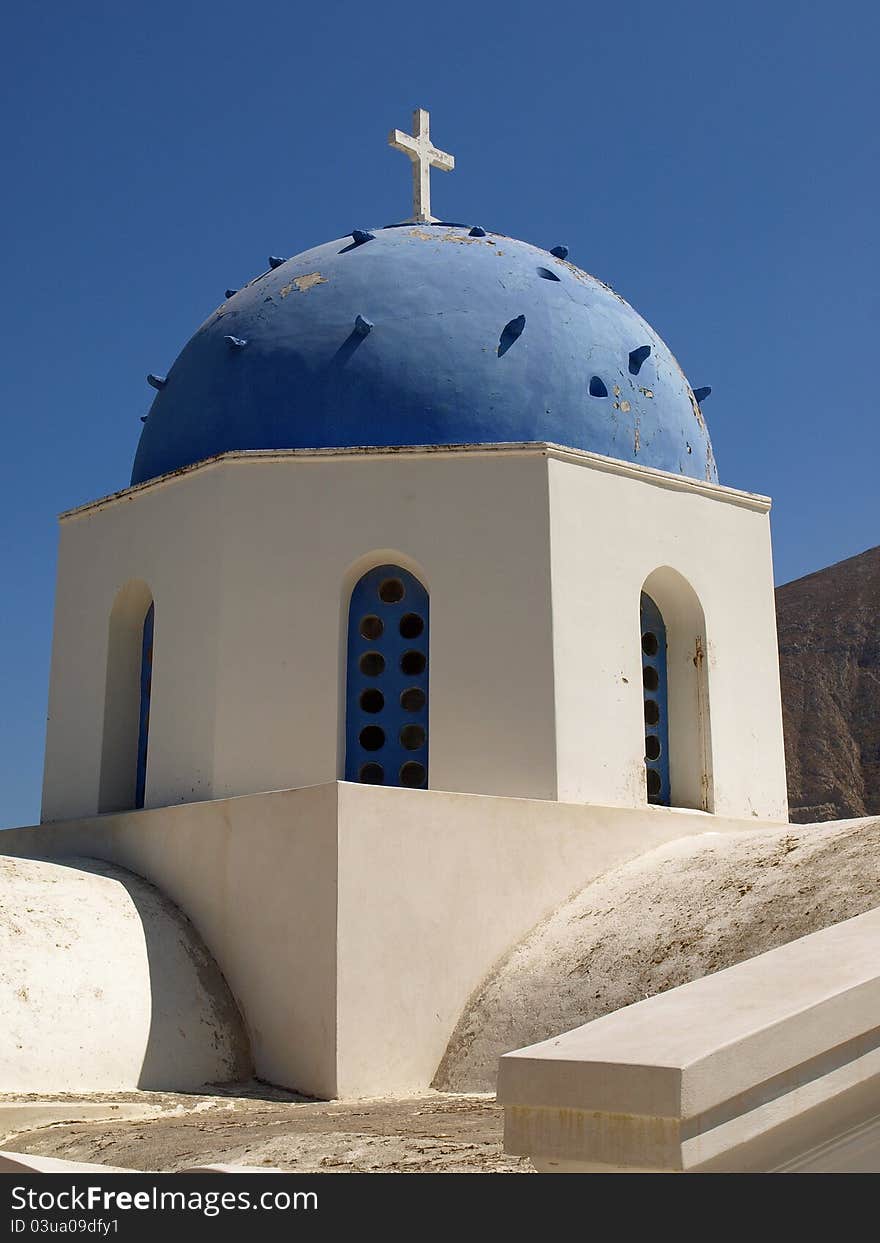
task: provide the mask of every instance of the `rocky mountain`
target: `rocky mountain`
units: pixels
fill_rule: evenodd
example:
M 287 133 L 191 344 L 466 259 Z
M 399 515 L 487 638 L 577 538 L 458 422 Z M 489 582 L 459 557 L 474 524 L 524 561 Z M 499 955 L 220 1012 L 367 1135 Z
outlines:
M 880 546 L 777 588 L 776 597 L 786 755 L 791 819 L 800 823 L 880 814 Z

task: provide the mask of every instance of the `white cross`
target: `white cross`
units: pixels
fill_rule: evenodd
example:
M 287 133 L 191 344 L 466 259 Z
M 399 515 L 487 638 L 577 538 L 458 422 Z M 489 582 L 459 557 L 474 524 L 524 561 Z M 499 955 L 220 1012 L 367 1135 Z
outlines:
M 407 154 L 413 165 L 413 222 L 434 223 L 436 219 L 430 213 L 430 168 L 434 167 L 446 171 L 454 170 L 454 157 L 434 147 L 431 142 L 429 132 L 429 114 L 426 110 L 419 108 L 413 111 L 413 136 L 396 129 L 389 134 L 389 145 Z

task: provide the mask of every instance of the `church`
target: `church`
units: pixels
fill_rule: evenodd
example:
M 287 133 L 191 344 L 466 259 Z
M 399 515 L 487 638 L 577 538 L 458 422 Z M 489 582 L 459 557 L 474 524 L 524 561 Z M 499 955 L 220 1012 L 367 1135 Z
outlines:
M 63 515 L 42 816 L 48 822 L 336 782 L 622 807 L 669 806 L 744 818 L 787 818 L 767 499 L 720 486 L 701 402 L 666 345 L 620 296 L 571 262 L 565 245 L 539 246 L 431 217 L 427 181 L 430 163 L 451 160 L 429 144 L 426 113 L 417 113 L 414 139 L 398 133 L 394 141 L 414 156 L 414 221 L 361 230 L 289 259 L 270 257 L 268 269 L 225 298 L 161 378 L 138 445 L 129 488 Z
M 164 374 L 147 377 L 155 391 L 126 487 L 61 515 L 41 825 L 4 832 L 8 895 L 42 911 L 19 938 L 7 989 L 1 1092 L 184 1090 L 249 1075 L 320 1098 L 372 1096 L 429 1089 L 469 1000 L 490 971 L 540 922 L 597 876 L 660 845 L 699 834 L 743 834 L 788 822 L 768 498 L 720 483 L 704 411 L 711 389 L 690 383 L 666 343 L 616 291 L 584 271 L 558 237 L 526 242 L 491 231 L 488 222 L 435 220 L 430 211 L 430 170 L 452 171 L 454 159 L 431 143 L 428 113 L 417 109 L 411 134 L 393 131 L 389 142 L 412 161 L 413 207 L 409 220 L 380 227 L 360 219 L 348 234 L 291 257 L 270 256 L 265 271 L 226 295 Z M 512 1105 L 511 1144 L 533 1142 L 536 1074 L 518 1096 L 515 1055 L 502 1066 L 502 1100 Z M 546 1168 L 625 1165 L 618 1141 L 589 1157 L 547 1139 Z M 567 1105 L 558 1083 L 549 1089 L 549 1112 Z

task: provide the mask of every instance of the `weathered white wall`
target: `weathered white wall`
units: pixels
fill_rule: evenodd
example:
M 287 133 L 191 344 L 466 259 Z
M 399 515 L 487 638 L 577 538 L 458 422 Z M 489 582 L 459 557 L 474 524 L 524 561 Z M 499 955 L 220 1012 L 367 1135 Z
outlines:
M 43 793 L 42 819 L 52 820 L 94 814 L 100 807 L 103 730 L 111 610 L 118 593 L 131 580 L 142 580 L 155 603 L 154 658 L 147 793 L 148 806 L 213 797 L 214 788 L 214 743 L 222 546 L 217 537 L 221 474 L 205 470 L 188 476 L 183 487 L 146 488 L 104 506 L 92 507 L 61 523 Z
M 206 941 L 245 1019 L 257 1074 L 268 1081 L 302 1088 L 312 1094 L 334 1096 L 336 1080 L 336 785 L 311 789 L 111 815 L 29 829 L 9 829 L 0 836 L 0 847 L 5 853 L 59 857 L 79 854 L 110 860 L 148 879 L 184 911 Z
M 477 453 L 333 456 L 231 462 L 223 466 L 223 518 L 217 534 L 223 548 L 224 592 L 220 623 L 215 760 L 215 796 L 331 781 L 344 773 L 343 753 L 346 632 L 349 594 L 359 576 L 376 563 L 400 562 L 426 584 L 431 596 L 429 735 L 431 788 L 538 797 L 555 796 L 552 666 L 546 468 L 540 455 Z
M 696 594 L 705 615 L 709 720 L 708 809 L 729 816 L 788 819 L 768 508 L 767 500 L 659 472 L 586 466 L 573 455 L 549 460 L 558 796 L 566 800 L 638 806 L 645 798 L 643 701 L 639 615 L 640 594 L 650 575 L 657 604 L 668 613 L 669 663 L 693 661 L 693 643 L 684 651 L 677 642 L 672 589 L 666 599 L 655 572 L 664 568 L 681 576 Z M 673 803 L 700 808 L 698 773 L 680 771 L 698 756 L 697 705 L 695 689 L 692 706 L 681 704 L 683 723 L 671 738 Z
M 625 809 L 334 783 L 320 787 L 111 815 L 3 832 L 0 847 L 9 854 L 86 855 L 112 860 L 151 880 L 189 916 L 212 952 L 246 1020 L 256 1072 L 263 1079 L 320 1096 L 360 1096 L 428 1088 L 467 1000 L 497 960 L 547 914 L 598 874 L 665 841 L 705 831 L 740 831 L 754 824 L 662 808 Z
M 235 453 L 71 513 L 62 522 L 42 818 L 47 821 L 93 814 L 106 804 L 100 797 L 110 610 L 121 587 L 133 578 L 144 583 L 155 601 L 155 640 L 146 801 L 148 807 L 330 782 L 343 773 L 346 603 L 357 576 L 375 564 L 396 560 L 422 578 L 431 594 L 429 776 L 431 789 L 635 806 L 645 803 L 638 604 L 641 588 L 651 573 L 667 566 L 690 582 L 706 613 L 710 720 L 706 806 L 724 814 L 776 819 L 787 817 L 767 502 L 745 494 L 568 450 L 512 446 L 439 451 Z M 686 729 L 673 731 L 673 798 L 682 805 L 702 806 L 693 742 Z
M 491 968 L 537 924 L 569 896 L 614 865 L 679 836 L 707 831 L 736 832 L 753 825 L 661 808 L 628 809 L 378 788 L 340 783 L 339 823 L 338 1022 L 339 1095 L 361 1095 L 422 1089 L 432 1083 L 451 1036 L 469 998 Z
M 192 927 L 169 901 L 140 877 L 92 859 L 71 859 L 65 864 L 0 856 L 0 1093 L 36 1093 L 118 1091 L 138 1088 L 193 1091 L 209 1083 L 242 1080 L 252 1073 L 243 1023 L 218 969 Z
M 552 798 L 556 793 L 546 465 L 541 453 L 489 453 L 237 455 L 76 512 L 62 522 L 42 818 L 47 821 L 91 814 L 97 811 L 109 616 L 116 593 L 128 578 L 144 579 L 155 598 L 154 665 L 146 796 L 147 807 L 332 781 L 343 772 L 344 646 L 349 591 L 361 572 L 384 561 L 398 561 L 420 575 L 431 593 L 430 702 L 430 784 L 434 788 Z

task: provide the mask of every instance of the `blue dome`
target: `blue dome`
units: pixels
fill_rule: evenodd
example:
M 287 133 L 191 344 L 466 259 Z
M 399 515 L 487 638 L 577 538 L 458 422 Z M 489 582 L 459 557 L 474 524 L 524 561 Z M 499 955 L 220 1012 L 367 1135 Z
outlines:
M 709 434 L 693 391 L 669 349 L 637 313 L 609 287 L 559 257 L 516 239 L 455 225 L 397 225 L 327 243 L 278 264 L 226 299 L 184 347 L 155 398 L 141 436 L 132 473 L 133 485 L 228 450 L 527 442 L 551 442 L 702 479 L 717 480 Z

